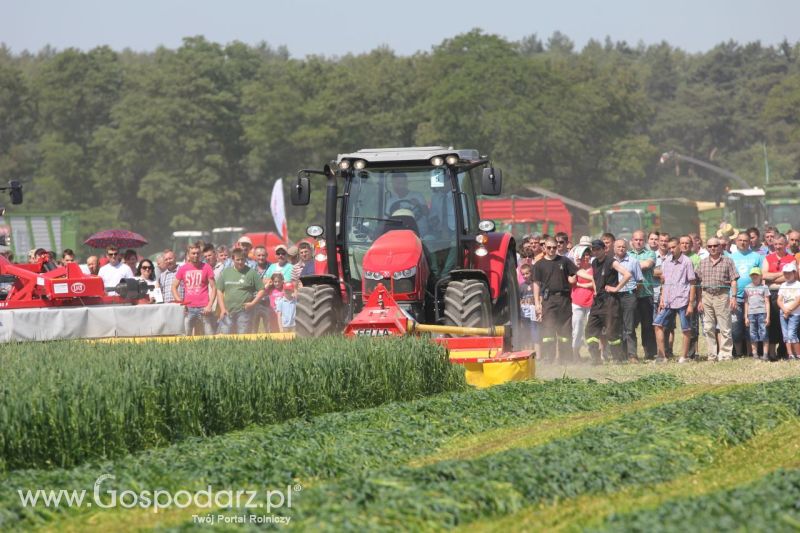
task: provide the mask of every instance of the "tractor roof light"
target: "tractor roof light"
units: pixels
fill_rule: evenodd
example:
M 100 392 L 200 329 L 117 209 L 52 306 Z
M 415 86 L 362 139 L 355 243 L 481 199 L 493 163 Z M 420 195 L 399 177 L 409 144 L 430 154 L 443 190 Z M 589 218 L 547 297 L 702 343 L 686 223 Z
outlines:
M 459 161 L 459 157 L 456 155 L 451 154 L 451 155 L 446 156 L 445 160 L 447 164 L 448 165 L 452 166 L 456 165 Z
M 350 161 L 346 159 L 344 159 L 340 161 L 338 165 L 341 170 L 348 170 L 350 167 Z
M 443 165 L 445 161 L 443 157 L 439 156 L 435 156 L 430 159 L 431 166 L 438 167 Z
M 365 168 L 367 163 L 365 160 L 359 159 L 360 160 L 356 160 L 353 164 L 353 167 L 357 170 L 361 170 Z

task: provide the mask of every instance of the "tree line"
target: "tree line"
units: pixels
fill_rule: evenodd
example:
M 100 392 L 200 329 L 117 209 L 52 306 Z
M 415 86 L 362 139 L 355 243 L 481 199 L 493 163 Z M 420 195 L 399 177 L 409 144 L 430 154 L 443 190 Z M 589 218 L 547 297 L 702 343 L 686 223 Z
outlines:
M 385 46 L 360 55 L 291 57 L 286 48 L 235 42 L 224 45 L 198 37 L 186 38 L 178 49 L 159 48 L 153 52 L 116 51 L 104 46 L 87 51 L 43 49 L 37 53 L 14 54 L 0 46 L 0 181 L 19 179 L 25 183 L 25 209 L 80 211 L 83 231 L 125 226 L 165 245 L 171 230 L 243 225 L 254 230 L 273 230 L 267 206 L 274 179 L 294 176 L 299 168 L 318 168 L 341 153 L 368 147 L 435 145 L 478 148 L 504 170 L 506 193 L 524 193 L 527 185 L 540 185 L 594 206 L 624 198 L 683 196 L 709 200 L 718 199 L 727 183 L 702 168 L 658 166 L 659 154 L 672 149 L 736 172 L 755 185 L 763 183 L 767 159 L 772 180 L 799 178 L 800 163 L 800 43 L 784 42 L 777 46 L 727 41 L 704 53 L 690 54 L 665 42 L 649 46 L 594 39 L 578 51 L 569 37 L 557 32 L 545 40 L 533 35 L 516 42 L 477 29 L 445 40 L 427 52 L 401 57 Z M 321 220 L 322 184 L 309 208 L 288 208 L 290 235 L 299 239 L 306 223 Z

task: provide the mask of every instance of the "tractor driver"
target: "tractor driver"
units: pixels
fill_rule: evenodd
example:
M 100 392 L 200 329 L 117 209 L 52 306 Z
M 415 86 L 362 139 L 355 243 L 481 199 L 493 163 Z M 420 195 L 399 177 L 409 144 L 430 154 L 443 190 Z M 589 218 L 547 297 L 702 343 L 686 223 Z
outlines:
M 397 173 L 392 175 L 391 182 L 391 190 L 387 190 L 386 207 L 386 215 L 391 215 L 396 211 L 403 208 L 412 210 L 418 219 L 427 215 L 428 211 L 427 203 L 423 195 L 416 191 L 410 191 L 408 184 L 408 176 L 404 173 Z

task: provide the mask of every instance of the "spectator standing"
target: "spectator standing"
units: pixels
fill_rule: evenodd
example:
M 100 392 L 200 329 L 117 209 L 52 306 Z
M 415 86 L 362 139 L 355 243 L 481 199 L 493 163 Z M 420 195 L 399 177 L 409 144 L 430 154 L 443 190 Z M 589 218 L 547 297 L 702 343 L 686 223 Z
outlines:
M 683 363 L 688 361 L 688 353 L 691 341 L 691 326 L 690 319 L 694 308 L 695 290 L 695 274 L 691 260 L 683 254 L 678 239 L 672 238 L 669 243 L 669 248 L 671 255 L 662 265 L 662 272 L 663 282 L 659 307 L 659 311 L 654 320 L 659 353 L 657 361 L 666 362 L 665 330 L 667 325 L 673 316 L 677 315 L 680 320 L 683 333 L 683 355 L 678 362 Z
M 81 265 L 81 270 L 86 274 L 95 276 L 99 275 L 99 257 L 92 255 L 87 258 L 85 265 Z
M 696 307 L 699 300 L 695 299 L 694 307 L 689 317 L 691 328 L 691 339 L 687 357 L 693 358 L 697 356 L 697 346 L 699 338 L 699 314 Z M 699 266 L 701 258 L 695 251 L 695 244 L 691 235 L 684 235 L 679 238 L 679 244 L 682 254 L 691 260 L 694 272 Z
M 159 286 L 158 281 L 155 275 L 155 265 L 148 259 L 143 259 L 137 266 L 135 273 L 135 279 L 143 281 L 154 288 L 148 288 L 148 296 L 150 303 L 163 303 L 163 297 L 162 292 Z
M 560 256 L 564 256 L 568 254 L 569 248 L 569 237 L 567 233 L 563 232 L 556 232 L 555 237 L 557 248 L 557 254 Z
M 775 252 L 775 240 L 780 232 L 773 226 L 768 226 L 764 233 L 764 244 L 767 248 L 768 252 L 767 255 Z
M 220 245 L 216 250 L 216 262 L 214 268 L 215 278 L 218 279 L 223 269 L 230 265 L 228 248 L 224 245 Z
M 171 290 L 174 301 L 182 303 L 185 307 L 185 331 L 186 335 L 214 334 L 216 327 L 213 311 L 214 303 L 216 296 L 216 285 L 212 267 L 201 260 L 201 249 L 196 243 L 187 248 L 187 260 L 178 270 L 174 278 Z M 178 291 L 183 284 L 183 297 Z
M 73 263 L 75 262 L 75 254 L 73 250 L 68 248 L 62 252 L 62 255 L 61 260 L 62 264 Z
M 276 311 L 281 332 L 293 332 L 295 329 L 296 302 L 294 294 L 294 286 L 291 282 L 284 285 L 284 294 L 276 300 Z
M 577 362 L 581 360 L 580 350 L 585 343 L 585 330 L 591 308 L 593 303 L 595 290 L 591 260 L 591 247 L 584 245 L 577 245 L 574 251 L 578 257 L 577 264 L 578 270 L 575 283 L 571 290 L 572 326 L 572 342 L 573 356 Z
M 657 354 L 657 347 L 653 322 L 653 314 L 654 302 L 653 298 L 655 281 L 654 274 L 656 263 L 656 252 L 650 249 L 649 244 L 645 247 L 644 238 L 644 231 L 638 230 L 632 234 L 630 255 L 638 261 L 642 276 L 642 283 L 638 286 L 636 294 L 636 308 L 634 330 L 636 326 L 641 328 L 641 336 L 645 359 L 654 359 Z M 648 239 L 658 245 L 657 234 L 651 233 L 650 237 L 656 236 L 656 239 Z
M 751 347 L 751 355 L 754 359 L 758 359 L 758 344 L 762 343 L 764 361 L 768 359 L 768 346 L 767 327 L 770 321 L 769 289 L 763 282 L 761 269 L 755 266 L 750 273 L 751 283 L 745 287 L 744 313 L 745 321 L 745 326 L 749 328 L 749 336 Z
M 630 273 L 630 277 L 617 293 L 619 299 L 622 322 L 622 353 L 626 355 L 629 362 L 638 362 L 637 347 L 635 328 L 635 318 L 637 306 L 636 288 L 643 280 L 642 274 L 638 259 L 628 254 L 628 243 L 623 239 L 619 239 L 614 242 L 615 258 L 622 267 Z
M 532 269 L 531 265 L 526 263 L 520 266 L 520 273 L 523 280 L 520 286 L 520 300 L 521 318 L 520 322 L 521 338 L 520 344 L 526 348 L 530 348 L 533 344 L 532 325 L 535 308 L 533 298 L 533 290 Z
M 139 258 L 137 252 L 133 249 L 127 249 L 124 254 L 124 263 L 128 265 L 132 272 L 136 271 Z
M 654 254 L 658 252 L 659 248 L 659 240 L 660 234 L 657 230 L 649 233 L 648 238 L 648 246 L 649 250 L 653 252 Z
M 174 252 L 169 248 L 162 253 L 163 269 L 159 277 L 159 284 L 162 290 L 163 298 L 164 303 L 183 302 L 184 293 L 183 295 L 184 288 L 182 284 L 178 289 L 178 298 L 176 299 L 173 293 L 172 288 L 178 268 Z
M 664 261 L 671 255 L 669 251 L 670 234 L 666 232 L 661 232 L 659 236 L 659 249 L 656 253 L 656 259 L 654 271 L 653 302 L 654 300 L 653 317 L 658 316 L 661 291 L 661 282 L 663 278 L 662 266 Z M 674 314 L 664 326 L 665 346 L 665 353 L 667 358 L 673 357 L 674 332 L 675 326 Z
M 252 240 L 246 236 L 241 236 L 237 242 L 237 246 L 244 251 L 245 255 L 245 262 L 248 267 L 252 269 L 256 268 L 256 261 L 251 257 L 251 253 L 253 246 Z
M 606 251 L 607 255 L 612 256 L 614 255 L 614 243 L 616 240 L 614 234 L 607 232 L 602 234 L 601 239 L 606 247 Z
M 798 281 L 797 267 L 797 263 L 788 263 L 782 269 L 786 281 L 781 286 L 779 290 L 778 303 L 781 313 L 780 319 L 787 351 L 787 357 L 791 360 L 800 359 L 800 340 L 798 337 L 798 329 L 800 326 L 800 281 Z
M 280 272 L 283 276 L 283 280 L 291 279 L 292 268 L 293 266 L 288 260 L 288 249 L 284 244 L 280 244 L 275 247 L 275 254 L 277 258 L 277 262 L 270 265 L 267 272 L 267 276 L 270 277 L 276 272 Z
M 258 300 L 254 308 L 251 323 L 251 333 L 259 333 L 259 327 L 263 324 L 264 332 L 273 332 L 271 325 L 276 323 L 273 307 L 270 304 L 267 294 L 269 291 L 267 290 L 264 297 Z M 267 249 L 263 246 L 256 246 L 253 251 L 256 264 L 255 270 L 266 289 L 269 279 L 268 272 L 270 264 L 267 258 Z
M 789 251 L 795 258 L 796 262 L 800 263 L 800 231 L 792 230 L 787 235 L 788 240 L 789 244 Z
M 740 232 L 736 238 L 736 250 L 731 254 L 731 258 L 736 266 L 739 275 L 737 287 L 737 309 L 732 318 L 732 335 L 735 349 L 737 355 L 744 355 L 750 352 L 747 349 L 747 343 L 744 326 L 744 290 L 749 282 L 749 274 L 752 268 L 757 267 L 762 268 L 764 259 L 760 254 L 750 249 L 751 241 L 751 236 L 746 232 Z
M 703 243 L 702 239 L 699 234 L 695 233 L 689 233 L 689 236 L 692 240 L 693 244 L 692 249 L 693 253 L 697 255 L 700 261 L 701 260 L 706 258 L 710 255 L 707 249 L 703 247 Z M 699 266 L 699 260 L 698 264 Z
M 764 258 L 768 268 L 762 274 L 770 290 L 770 313 L 771 319 L 767 329 L 769 340 L 768 355 L 770 359 L 781 359 L 786 357 L 786 350 L 782 333 L 780 318 L 780 309 L 777 302 L 779 286 L 786 280 L 781 269 L 787 264 L 795 262 L 794 256 L 788 252 L 786 235 L 776 234 L 772 239 L 772 246 L 775 250 Z
M 621 346 L 621 318 L 619 302 L 616 293 L 627 283 L 631 276 L 630 272 L 620 265 L 612 253 L 607 253 L 605 243 L 601 240 L 594 240 L 591 245 L 594 258 L 592 265 L 594 286 L 596 291 L 586 327 L 586 340 L 592 359 L 593 364 L 601 364 L 600 343 L 604 340 L 607 344 L 609 357 L 618 361 L 622 361 Z
M 247 266 L 244 249 L 238 248 L 232 251 L 233 266 L 224 269 L 220 277 L 220 281 L 217 286 L 220 315 L 219 333 L 226 334 L 233 332 L 242 334 L 248 332 L 251 313 L 257 301 L 263 297 L 265 289 L 263 283 L 254 270 Z
M 703 326 L 706 343 L 707 357 L 709 361 L 720 360 L 731 360 L 733 353 L 733 344 L 731 336 L 731 317 L 736 308 L 736 298 L 738 273 L 732 260 L 724 255 L 720 239 L 712 238 L 708 240 L 709 257 L 701 261 L 699 266 L 696 270 L 698 310 L 703 316 Z M 719 340 L 717 340 L 717 327 L 719 331 Z
M 109 246 L 106 250 L 106 255 L 108 259 L 108 263 L 99 269 L 98 275 L 102 278 L 104 287 L 115 287 L 124 279 L 134 278 L 133 273 L 127 264 L 121 262 L 121 258 L 117 246 Z M 108 291 L 108 295 L 112 296 L 118 294 L 114 291 Z
M 572 316 L 570 295 L 571 284 L 575 282 L 577 270 L 575 263 L 563 256 L 557 255 L 557 242 L 551 238 L 545 242 L 545 256 L 533 266 L 533 288 L 536 314 L 542 317 L 542 356 L 544 360 L 554 361 L 557 357 L 563 363 L 573 360 L 571 347 L 572 339 Z
M 755 227 L 750 227 L 747 231 L 750 241 L 750 248 L 754 251 L 760 255 L 765 256 L 769 253 L 768 247 L 764 245 L 761 241 L 761 237 L 759 229 Z
M 291 281 L 296 284 L 299 282 L 301 277 L 315 274 L 315 267 L 313 259 L 313 250 L 311 244 L 305 241 L 301 241 L 298 246 L 299 252 L 299 259 L 296 264 L 293 265 L 291 275 Z

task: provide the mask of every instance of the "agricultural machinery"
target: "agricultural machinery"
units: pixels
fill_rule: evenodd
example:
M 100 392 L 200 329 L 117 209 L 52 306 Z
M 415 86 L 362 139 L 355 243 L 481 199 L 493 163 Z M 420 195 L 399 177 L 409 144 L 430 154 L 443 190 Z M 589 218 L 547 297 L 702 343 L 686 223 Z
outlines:
M 532 372 L 531 352 L 513 352 L 514 329 L 520 318 L 514 239 L 510 234 L 495 232 L 492 220 L 479 221 L 476 199 L 478 194 L 499 195 L 503 175 L 475 150 L 436 147 L 369 149 L 341 155 L 322 170 L 301 170 L 290 194 L 294 205 L 309 204 L 311 175 L 320 175 L 326 178 L 325 226 L 309 226 L 308 235 L 316 239 L 314 275 L 301 278 L 296 315 L 297 336 L 314 337 L 337 333 L 376 336 L 427 332 L 450 350 L 451 360 L 467 365 L 469 379 L 470 364 L 479 382 L 492 372 L 528 375 Z

